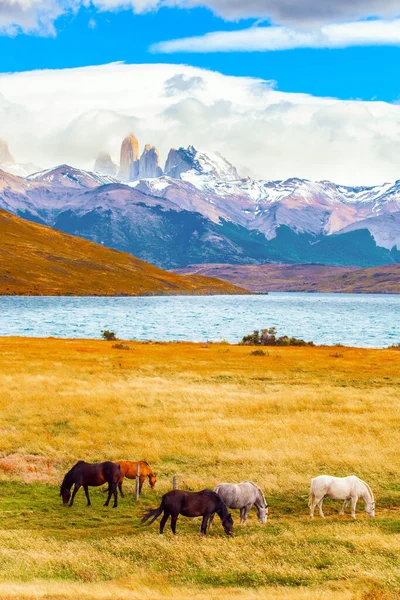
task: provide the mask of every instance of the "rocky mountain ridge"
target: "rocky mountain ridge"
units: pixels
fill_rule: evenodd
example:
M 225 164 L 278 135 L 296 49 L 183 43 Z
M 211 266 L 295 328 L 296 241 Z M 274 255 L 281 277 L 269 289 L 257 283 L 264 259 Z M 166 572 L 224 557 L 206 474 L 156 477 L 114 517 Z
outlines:
M 24 217 L 131 253 L 163 267 L 174 268 L 189 264 L 210 262 L 242 264 L 313 262 L 343 266 L 375 266 L 400 261 L 400 182 L 372 187 L 345 187 L 327 181 L 317 182 L 294 178 L 283 181 L 265 181 L 240 178 L 235 168 L 219 154 L 204 152 L 192 146 L 170 150 L 163 173 L 159 164 L 159 154 L 153 146 L 147 144 L 139 157 L 139 145 L 133 134 L 124 139 L 121 151 L 122 159 L 117 176 L 90 172 L 64 165 L 21 178 L 0 174 L 0 207 Z M 102 155 L 101 163 L 110 168 L 111 157 Z M 121 164 L 126 176 L 134 180 L 121 182 Z

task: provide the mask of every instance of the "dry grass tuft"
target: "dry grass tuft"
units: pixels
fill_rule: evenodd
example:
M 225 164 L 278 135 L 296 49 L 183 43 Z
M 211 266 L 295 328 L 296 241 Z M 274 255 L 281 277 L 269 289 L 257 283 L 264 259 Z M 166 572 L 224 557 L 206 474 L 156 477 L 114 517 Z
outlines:
M 53 481 L 58 475 L 58 471 L 55 466 L 49 459 L 43 456 L 33 455 L 22 455 L 17 453 L 13 453 L 0 458 L 0 472 L 14 476 L 14 477 L 27 483 L 31 483 L 35 481 Z

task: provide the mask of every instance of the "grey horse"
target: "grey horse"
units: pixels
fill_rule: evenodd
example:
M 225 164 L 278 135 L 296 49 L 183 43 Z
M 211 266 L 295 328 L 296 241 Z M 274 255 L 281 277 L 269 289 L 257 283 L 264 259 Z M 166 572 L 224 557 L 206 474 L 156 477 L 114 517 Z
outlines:
M 215 487 L 214 490 L 221 498 L 228 508 L 233 508 L 240 509 L 240 523 L 245 525 L 249 511 L 254 504 L 258 510 L 258 518 L 261 523 L 266 524 L 268 515 L 268 506 L 263 493 L 259 487 L 250 481 L 245 481 L 238 484 L 222 483 Z M 212 525 L 212 517 L 209 524 Z

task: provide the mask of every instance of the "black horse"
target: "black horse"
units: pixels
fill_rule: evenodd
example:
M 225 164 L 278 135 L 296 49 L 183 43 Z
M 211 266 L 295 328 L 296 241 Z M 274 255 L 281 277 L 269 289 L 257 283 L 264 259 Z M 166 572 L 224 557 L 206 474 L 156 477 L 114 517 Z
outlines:
M 74 501 L 75 496 L 80 487 L 83 486 L 87 500 L 87 505 L 91 506 L 88 489 L 88 486 L 99 486 L 105 483 L 109 483 L 108 496 L 104 506 L 108 506 L 112 495 L 114 495 L 114 502 L 113 507 L 117 507 L 118 503 L 117 491 L 117 487 L 121 477 L 120 467 L 116 464 L 112 462 L 97 463 L 93 464 L 82 461 L 78 461 L 65 476 L 61 485 L 60 494 L 64 505 L 72 506 Z M 75 485 L 71 496 L 71 486 Z
M 207 489 L 199 492 L 189 492 L 181 490 L 174 490 L 163 495 L 159 508 L 151 510 L 142 516 L 142 524 L 151 519 L 148 524 L 152 524 L 163 512 L 164 514 L 160 523 L 160 532 L 162 535 L 166 522 L 170 516 L 172 533 L 176 534 L 176 523 L 179 514 L 189 517 L 194 517 L 203 516 L 201 528 L 201 534 L 206 535 L 207 527 L 209 519 L 217 512 L 222 522 L 223 527 L 227 535 L 233 535 L 233 520 L 222 499 L 213 491 Z

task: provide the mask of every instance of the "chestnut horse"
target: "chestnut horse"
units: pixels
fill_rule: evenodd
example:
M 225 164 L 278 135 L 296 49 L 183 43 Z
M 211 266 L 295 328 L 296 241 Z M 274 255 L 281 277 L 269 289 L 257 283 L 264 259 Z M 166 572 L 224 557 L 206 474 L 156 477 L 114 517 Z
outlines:
M 217 512 L 222 522 L 223 527 L 227 535 L 233 535 L 233 520 L 225 504 L 218 494 L 207 489 L 199 492 L 189 492 L 181 490 L 173 490 L 163 495 L 161 505 L 156 509 L 151 510 L 144 514 L 142 518 L 142 524 L 149 520 L 149 525 L 153 523 L 162 513 L 164 513 L 160 523 L 160 534 L 162 534 L 166 523 L 170 516 L 172 533 L 176 534 L 176 523 L 179 514 L 189 517 L 194 517 L 203 516 L 200 533 L 206 536 L 207 526 L 210 518 Z
M 140 467 L 139 484 L 139 493 L 141 493 L 142 487 L 146 477 L 148 477 L 151 488 L 154 489 L 156 482 L 156 476 L 147 462 L 143 461 L 139 461 L 137 462 L 124 460 L 122 461 L 117 461 L 116 464 L 120 466 L 121 472 L 121 477 L 118 486 L 122 497 L 124 497 L 124 494 L 122 490 L 122 484 L 125 477 L 129 479 L 136 479 L 136 470 L 138 463 Z
M 118 503 L 117 492 L 117 486 L 120 480 L 121 474 L 119 466 L 112 462 L 94 463 L 96 464 L 87 463 L 81 460 L 76 463 L 64 477 L 60 490 L 60 494 L 64 505 L 72 506 L 77 491 L 83 486 L 87 500 L 87 505 L 91 506 L 88 489 L 88 486 L 99 486 L 105 483 L 109 483 L 108 496 L 104 506 L 108 506 L 112 495 L 114 495 L 114 502 L 113 507 L 117 507 Z M 70 491 L 73 484 L 74 486 L 72 496 Z

